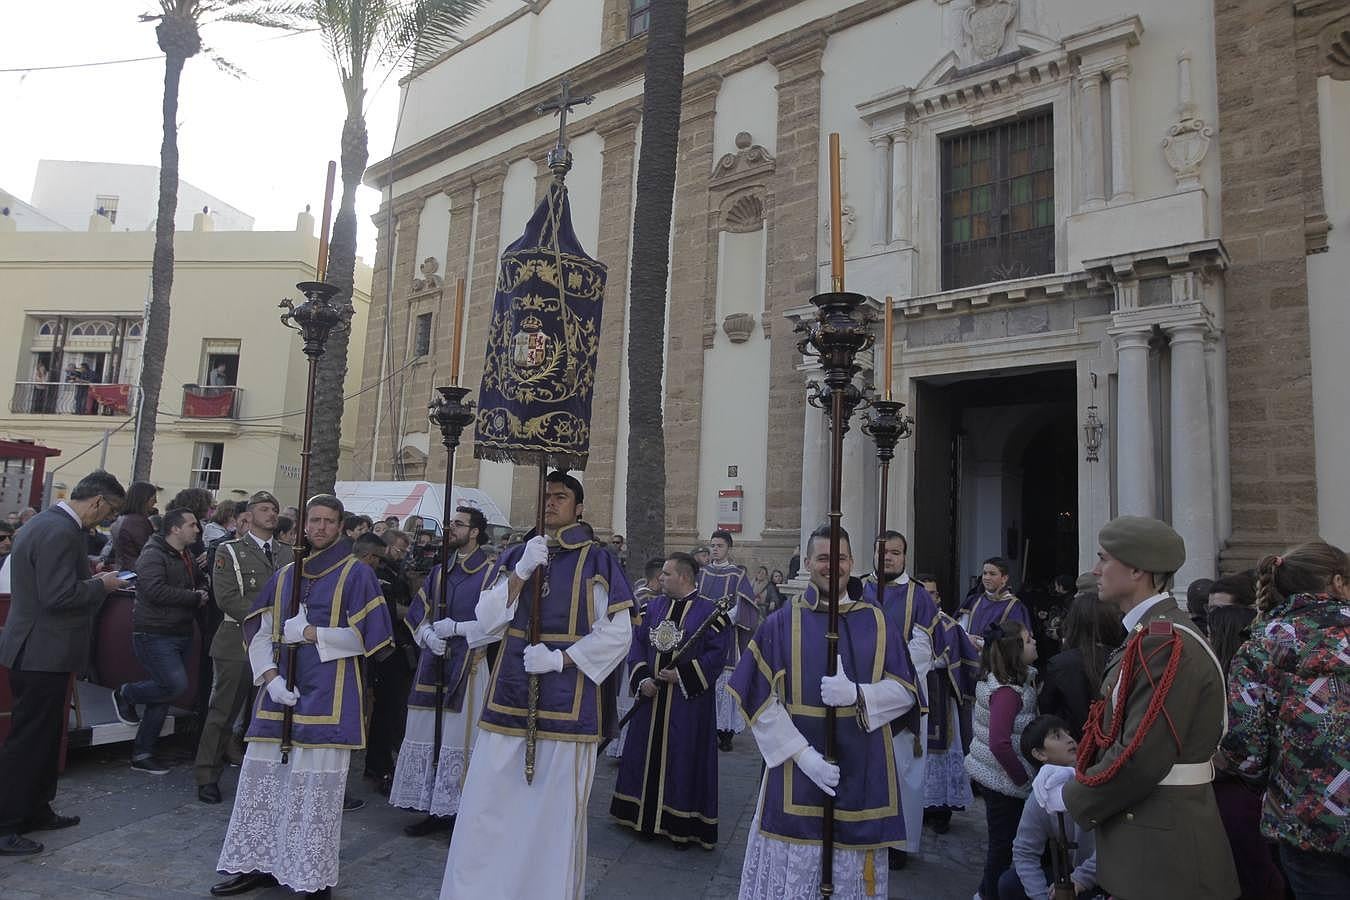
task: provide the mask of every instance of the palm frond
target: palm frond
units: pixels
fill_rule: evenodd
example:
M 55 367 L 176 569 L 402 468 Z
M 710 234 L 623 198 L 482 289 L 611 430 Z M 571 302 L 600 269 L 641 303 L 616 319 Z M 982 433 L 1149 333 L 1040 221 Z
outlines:
M 242 4 L 230 2 L 231 10 L 222 12 L 213 18 L 217 21 L 223 21 L 291 31 L 303 31 L 313 26 L 313 3 L 295 2 L 275 2 Z M 240 9 L 233 9 L 237 6 L 244 6 Z
M 242 79 L 246 74 L 243 69 L 227 60 L 221 56 L 213 52 L 208 48 L 204 48 L 208 53 L 211 60 L 216 67 L 221 72 L 237 79 Z
M 400 67 L 414 63 L 417 57 L 435 56 L 460 40 L 459 31 L 485 4 L 486 0 L 406 0 L 406 2 L 383 4 L 389 7 L 383 21 L 375 61 L 382 66 Z

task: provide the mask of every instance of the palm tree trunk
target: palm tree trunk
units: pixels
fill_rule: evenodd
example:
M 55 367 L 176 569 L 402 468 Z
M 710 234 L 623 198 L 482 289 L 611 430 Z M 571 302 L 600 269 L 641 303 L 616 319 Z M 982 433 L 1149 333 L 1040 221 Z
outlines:
M 340 166 L 343 187 L 339 209 L 333 225 L 325 281 L 339 288 L 333 303 L 351 310 L 357 235 L 355 197 L 368 161 L 368 139 L 366 126 L 358 102 L 358 111 L 349 110 L 342 132 Z M 319 365 L 314 401 L 315 413 L 309 487 L 311 494 L 332 493 L 337 479 L 343 408 L 344 386 L 347 369 L 349 328 L 334 329 Z
M 646 49 L 643 112 L 632 247 L 633 259 L 642 263 L 631 267 L 628 358 L 630 390 L 627 502 L 627 534 L 631 558 L 640 567 L 646 559 L 665 555 L 665 498 L 666 476 L 662 395 L 670 231 L 675 185 L 678 135 L 680 124 L 688 0 L 652 3 Z
M 157 422 L 157 414 L 170 327 L 170 300 L 175 264 L 174 238 L 179 172 L 176 121 L 180 80 L 186 56 L 170 52 L 166 54 L 162 115 L 162 135 L 159 194 L 151 277 L 151 297 L 147 312 L 140 378 L 140 411 L 137 425 L 132 473 L 132 481 L 150 481 Z

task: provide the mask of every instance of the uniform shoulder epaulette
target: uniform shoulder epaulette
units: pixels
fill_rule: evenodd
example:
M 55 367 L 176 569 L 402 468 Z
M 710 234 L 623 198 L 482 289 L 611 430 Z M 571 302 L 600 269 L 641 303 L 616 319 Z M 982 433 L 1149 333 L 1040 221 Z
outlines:
M 1148 628 L 1148 635 L 1153 636 L 1164 637 L 1172 635 L 1174 630 L 1173 623 L 1167 620 L 1156 620 L 1149 623 Z

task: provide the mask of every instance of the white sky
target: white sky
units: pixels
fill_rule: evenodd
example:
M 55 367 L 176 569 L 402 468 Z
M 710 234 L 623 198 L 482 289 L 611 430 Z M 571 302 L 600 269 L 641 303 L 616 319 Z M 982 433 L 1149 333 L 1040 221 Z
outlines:
M 293 229 L 296 215 L 308 202 L 318 217 L 322 204 L 326 162 L 337 159 L 344 107 L 336 69 L 316 35 L 289 36 L 270 29 L 218 23 L 203 28 L 203 42 L 246 73 L 237 79 L 218 70 L 205 53 L 188 61 L 182 77 L 178 115 L 181 178 L 254 216 L 257 230 Z M 29 201 L 39 158 L 159 165 L 164 64 L 155 40 L 154 23 L 138 23 L 137 16 L 154 8 L 150 0 L 74 0 L 62 3 L 0 3 L 0 34 L 5 38 L 0 70 L 156 56 L 155 60 L 89 68 L 0 73 L 0 186 Z M 390 153 L 398 104 L 397 74 L 369 86 L 366 103 L 371 163 Z M 373 260 L 376 229 L 370 218 L 379 208 L 379 192 L 362 186 L 357 200 L 359 253 Z

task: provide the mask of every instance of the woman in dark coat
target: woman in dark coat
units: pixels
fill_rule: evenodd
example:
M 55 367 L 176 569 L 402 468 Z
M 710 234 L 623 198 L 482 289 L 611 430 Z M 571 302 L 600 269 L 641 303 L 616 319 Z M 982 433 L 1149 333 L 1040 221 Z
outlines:
M 1124 633 L 1117 612 L 1099 601 L 1096 591 L 1084 591 L 1076 595 L 1063 622 L 1063 649 L 1052 657 L 1042 677 L 1042 685 L 1038 700 L 1039 713 L 1058 716 L 1069 724 L 1072 736 L 1080 740 L 1091 703 L 1100 697 L 1098 692 L 1110 652 L 1124 640 Z
M 155 530 L 149 516 L 154 515 L 158 488 L 150 482 L 138 481 L 128 487 L 124 511 L 113 524 L 114 555 L 119 571 L 135 570 L 137 560 L 146 543 Z

